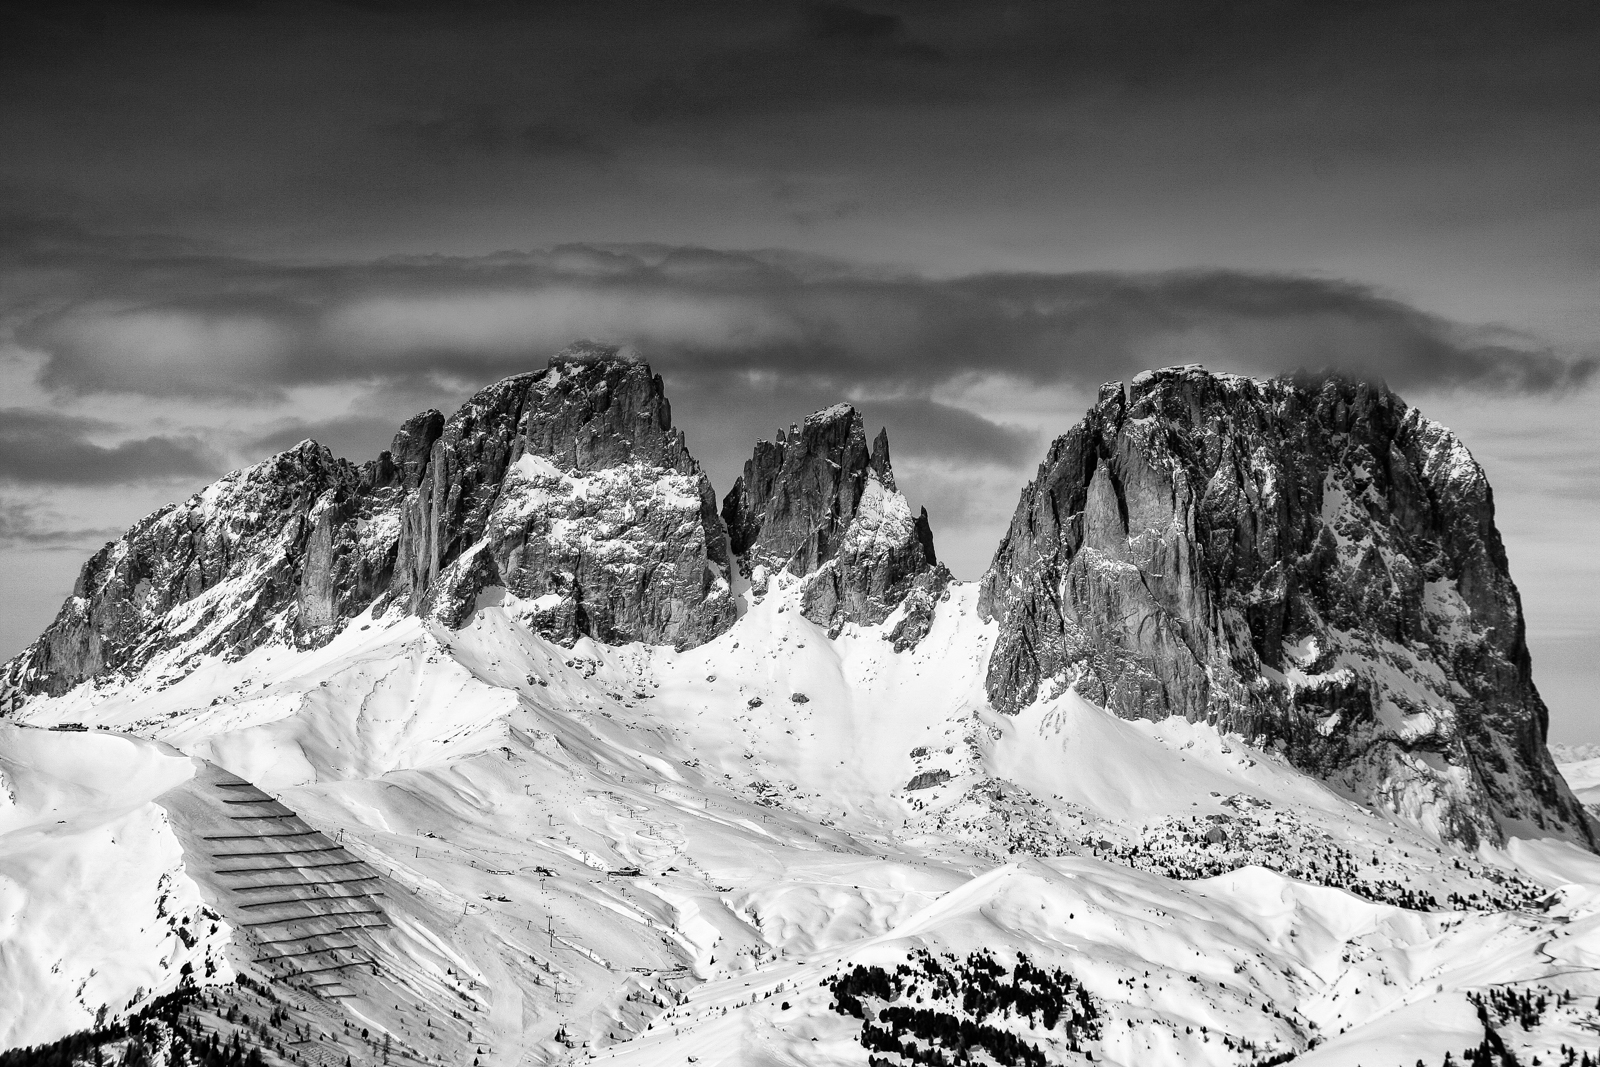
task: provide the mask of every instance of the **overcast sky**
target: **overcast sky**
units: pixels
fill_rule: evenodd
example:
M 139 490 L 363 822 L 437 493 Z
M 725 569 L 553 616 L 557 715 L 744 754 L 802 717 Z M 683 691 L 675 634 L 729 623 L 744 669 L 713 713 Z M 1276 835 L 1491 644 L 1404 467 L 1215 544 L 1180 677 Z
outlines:
M 1600 740 L 1600 561 L 1600 9 L 1592 3 L 938 3 L 276 3 L 45 4 L 0 18 L 0 657 L 23 647 L 54 614 L 87 553 L 153 508 L 308 435 L 357 460 L 377 453 L 403 417 L 527 368 L 579 336 L 635 345 L 666 377 L 676 419 L 723 493 L 756 439 L 843 397 L 888 427 L 901 488 L 930 511 L 940 552 L 963 578 L 980 574 L 1048 442 L 1080 417 L 1098 383 L 1174 362 L 1259 374 L 1322 366 L 1380 377 L 1461 434 L 1490 472 L 1555 740 Z

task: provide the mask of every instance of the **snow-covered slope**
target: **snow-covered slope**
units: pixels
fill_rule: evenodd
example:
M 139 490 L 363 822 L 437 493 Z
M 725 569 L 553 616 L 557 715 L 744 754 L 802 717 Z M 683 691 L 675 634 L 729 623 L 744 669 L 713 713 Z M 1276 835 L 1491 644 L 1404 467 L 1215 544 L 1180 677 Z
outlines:
M 1552 746 L 1552 753 L 1563 776 L 1579 800 L 1592 810 L 1600 803 L 1600 746 L 1590 745 Z
M 55 734 L 0 724 L 0 1046 L 29 1044 L 90 1026 L 101 1004 L 118 1013 L 150 993 L 175 986 L 185 966 L 205 976 L 207 959 L 216 961 L 214 979 L 233 977 L 222 956 L 231 936 L 186 872 L 183 850 L 157 797 L 193 777 L 195 763 L 165 745 L 105 734 Z
M 86 1025 L 101 1001 L 115 1011 L 177 985 L 179 960 L 216 958 L 213 982 L 242 971 L 403 1045 L 423 1059 L 539 1064 L 587 1054 L 639 1063 L 865 1063 L 861 1020 L 834 1011 L 826 982 L 860 964 L 892 967 L 919 950 L 1062 968 L 1093 998 L 1101 1035 L 1085 1045 L 1099 1063 L 1244 1063 L 1314 1045 L 1316 1063 L 1435 1062 L 1485 1038 L 1468 993 L 1509 984 L 1575 992 L 1581 1000 L 1548 1008 L 1532 1030 L 1495 1023 L 1507 1043 L 1542 1051 L 1592 1042 L 1600 984 L 1600 865 L 1562 841 L 1468 856 L 1380 816 L 1265 753 L 1203 725 L 1121 721 L 1070 693 L 1010 717 L 991 710 L 982 688 L 994 625 L 977 617 L 974 586 L 953 584 L 918 647 L 898 653 L 885 637 L 897 622 L 845 627 L 836 638 L 802 615 L 803 582 L 780 575 L 727 633 L 702 647 L 553 645 L 530 628 L 541 608 L 502 593 L 456 632 L 420 617 L 358 618 L 322 649 L 263 648 L 235 662 L 216 660 L 166 688 L 134 681 L 32 702 L 2 737 L 14 802 L 0 845 L 0 870 L 33 905 L 10 911 L 0 961 L 0 990 L 29 1013 L 7 1040 L 28 1042 Z M 268 949 L 255 900 L 215 871 L 217 783 L 244 780 L 289 811 L 381 887 L 382 928 L 344 952 L 285 959 Z M 204 938 L 179 952 L 155 911 L 160 890 Z M 59 871 L 103 872 L 137 857 L 141 896 Z M 312 965 L 352 959 L 332 993 L 302 993 L 294 984 L 322 984 Z M 86 941 L 61 924 L 86 910 L 103 913 L 107 933 Z M 1069 1063 L 1083 1057 L 1021 1023 L 1019 1033 Z M 333 1030 L 334 1056 L 382 1057 Z M 264 822 L 269 831 L 303 833 L 286 815 Z M 88 733 L 39 730 L 60 722 L 84 723 Z

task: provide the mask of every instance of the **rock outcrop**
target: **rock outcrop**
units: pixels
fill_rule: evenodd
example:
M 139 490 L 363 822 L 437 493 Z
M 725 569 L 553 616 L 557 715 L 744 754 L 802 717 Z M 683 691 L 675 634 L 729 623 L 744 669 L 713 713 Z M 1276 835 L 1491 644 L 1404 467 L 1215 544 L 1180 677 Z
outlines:
M 1507 827 L 1568 835 L 1593 847 L 1596 831 L 1557 773 L 1544 745 L 1548 714 L 1533 684 L 1519 597 L 1509 576 L 1485 474 L 1458 439 L 1384 388 L 1331 377 L 1256 381 L 1187 367 L 1139 375 L 1127 393 L 1112 383 L 1082 422 L 1056 441 L 1022 498 L 981 588 L 980 611 L 1001 624 L 986 679 L 992 703 L 1010 712 L 1069 687 L 1124 718 L 1183 716 L 1280 748 L 1292 762 L 1455 842 L 1498 841 Z
M 932 602 L 950 577 L 937 563 L 925 508 L 915 517 L 895 484 L 885 430 L 868 449 L 862 417 L 852 405 L 842 404 L 811 415 L 772 442 L 759 441 L 742 474 L 723 501 L 722 516 L 728 528 L 731 549 L 743 573 L 761 589 L 768 576 L 783 571 L 806 579 L 801 608 L 807 617 L 837 633 L 845 623 L 872 625 L 883 621 L 916 589 L 926 609 L 896 628 L 896 645 L 914 644 L 926 630 Z
M 83 566 L 70 597 L 45 633 L 0 673 L 0 699 L 39 691 L 57 695 L 86 679 L 137 669 L 161 652 L 181 646 L 193 656 L 251 648 L 275 636 L 294 638 L 302 617 L 309 623 L 351 610 L 353 601 L 370 600 L 385 577 L 380 559 L 373 574 L 364 564 L 340 558 L 335 547 L 359 521 L 360 472 L 309 440 L 262 463 L 226 476 L 182 504 L 170 504 L 139 522 L 119 540 L 107 544 Z M 341 584 L 328 578 L 336 566 L 350 571 Z
M 379 458 L 357 468 L 310 441 L 221 480 L 189 499 L 149 516 L 89 560 L 56 620 L 35 643 L 0 670 L 0 710 L 33 693 L 59 694 L 86 680 L 131 673 L 159 660 L 177 674 L 199 655 L 240 655 L 275 638 L 315 647 L 364 610 L 420 612 L 460 626 L 487 586 L 502 586 L 527 601 L 529 622 L 552 639 L 568 643 L 583 635 L 614 643 L 635 640 L 688 647 L 713 638 L 734 622 L 726 542 L 713 491 L 673 426 L 661 380 L 644 364 L 603 346 L 580 344 L 555 357 L 544 371 L 508 378 L 476 394 L 452 417 L 431 410 L 408 420 Z
M 706 642 L 731 624 L 735 615 L 727 581 L 726 541 L 710 484 L 686 449 L 682 431 L 674 429 L 661 380 L 645 366 L 602 346 L 574 346 L 539 373 L 509 378 L 475 395 L 442 428 L 418 483 L 399 506 L 400 534 L 392 593 L 415 612 L 444 575 L 460 591 L 444 600 L 458 617 L 467 591 L 496 584 L 535 604 L 537 629 L 567 644 L 584 634 L 613 644 L 634 640 L 688 647 Z M 452 567 L 479 575 L 464 585 Z

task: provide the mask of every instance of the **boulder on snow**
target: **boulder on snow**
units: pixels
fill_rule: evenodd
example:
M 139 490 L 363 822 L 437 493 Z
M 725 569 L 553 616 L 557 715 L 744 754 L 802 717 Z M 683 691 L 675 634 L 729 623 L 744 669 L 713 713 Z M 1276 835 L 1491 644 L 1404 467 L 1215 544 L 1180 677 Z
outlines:
M 915 791 L 934 787 L 951 779 L 952 775 L 947 769 L 937 769 L 917 773 L 908 782 L 905 788 L 909 791 Z

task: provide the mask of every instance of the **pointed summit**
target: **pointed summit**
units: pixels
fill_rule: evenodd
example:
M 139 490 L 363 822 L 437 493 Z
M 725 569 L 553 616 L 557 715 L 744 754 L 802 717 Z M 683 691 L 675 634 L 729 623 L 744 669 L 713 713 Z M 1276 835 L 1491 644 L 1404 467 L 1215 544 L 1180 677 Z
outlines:
M 811 415 L 772 442 L 759 441 L 741 476 L 724 500 L 722 512 L 741 571 L 755 580 L 759 589 L 767 576 L 782 571 L 808 579 L 802 607 L 807 617 L 837 632 L 847 622 L 872 625 L 884 621 L 909 594 L 920 577 L 934 572 L 936 561 L 925 508 L 917 517 L 897 489 L 890 462 L 887 432 L 882 430 L 869 451 L 861 415 L 851 404 L 840 404 Z
M 759 442 L 740 479 L 724 499 L 722 515 L 729 528 L 733 550 L 749 567 L 764 566 L 771 572 L 786 568 L 798 575 L 811 574 L 835 555 L 863 494 L 870 465 L 861 415 L 850 405 L 842 404 L 814 413 L 786 433 L 780 431 L 775 442 Z
M 890 461 L 887 429 L 883 426 L 873 443 L 869 464 L 885 487 L 891 491 L 897 491 L 896 485 Z
M 179 675 L 202 655 L 238 656 L 276 639 L 307 647 L 322 645 L 362 611 L 422 613 L 456 627 L 471 617 L 480 592 L 496 585 L 525 600 L 528 625 L 563 644 L 584 636 L 611 643 L 638 641 L 690 646 L 707 642 L 734 622 L 725 538 L 712 489 L 673 425 L 661 378 L 628 350 L 582 341 L 554 356 L 545 370 L 507 378 L 479 392 L 448 418 L 431 409 L 407 421 L 380 457 L 358 468 L 311 441 L 224 478 L 193 497 L 147 517 L 85 564 L 73 594 L 41 638 L 0 670 L 0 709 L 36 693 L 60 694 L 87 680 L 135 674 L 156 660 Z

